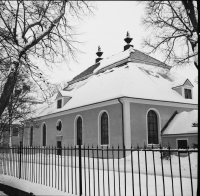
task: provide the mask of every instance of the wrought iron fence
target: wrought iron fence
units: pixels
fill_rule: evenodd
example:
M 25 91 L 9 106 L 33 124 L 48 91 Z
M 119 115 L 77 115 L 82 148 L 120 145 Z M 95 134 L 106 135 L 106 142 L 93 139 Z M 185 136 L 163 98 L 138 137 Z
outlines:
M 87 147 L 79 145 L 80 146 L 58 148 L 54 147 L 29 147 L 21 146 L 17 148 L 1 148 L 0 150 L 3 160 L 2 170 L 4 174 L 27 180 L 34 183 L 37 183 L 56 188 L 62 191 L 78 195 L 93 196 L 118 195 L 122 196 L 135 195 L 171 195 L 175 196 L 180 195 L 196 195 L 198 188 L 198 166 L 197 159 L 198 149 L 178 149 L 162 148 L 146 147 L 140 148 L 138 147 L 129 149 L 117 147 Z M 122 156 L 125 151 L 125 157 Z

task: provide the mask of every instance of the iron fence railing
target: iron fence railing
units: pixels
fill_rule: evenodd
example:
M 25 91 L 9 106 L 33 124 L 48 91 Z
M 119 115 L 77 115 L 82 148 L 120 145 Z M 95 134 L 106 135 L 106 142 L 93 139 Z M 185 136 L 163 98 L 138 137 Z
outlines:
M 175 196 L 180 195 L 196 195 L 198 188 L 198 161 L 197 157 L 198 149 L 179 149 L 161 148 L 148 147 L 140 148 L 138 147 L 129 149 L 117 147 L 100 147 L 70 146 L 61 148 L 51 147 L 29 147 L 21 146 L 13 148 L 4 147 L 0 149 L 0 153 L 3 160 L 1 168 L 4 174 L 27 180 L 34 183 L 38 183 L 44 185 L 59 189 L 59 190 L 77 195 L 93 196 L 118 195 L 122 196 L 135 195 L 171 195 Z M 125 157 L 122 156 L 125 151 Z

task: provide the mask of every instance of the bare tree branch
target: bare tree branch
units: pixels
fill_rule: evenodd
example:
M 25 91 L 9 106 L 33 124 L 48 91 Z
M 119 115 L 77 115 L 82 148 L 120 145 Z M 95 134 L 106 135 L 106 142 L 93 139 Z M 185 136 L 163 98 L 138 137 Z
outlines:
M 11 96 L 16 87 L 17 78 L 19 77 L 21 70 L 29 74 L 30 79 L 34 80 L 42 90 L 40 81 L 45 81 L 44 76 L 38 73 L 42 73 L 39 69 L 35 69 L 34 64 L 30 62 L 30 59 L 41 58 L 45 61 L 46 64 L 63 60 L 67 60 L 71 58 L 76 59 L 75 56 L 79 51 L 75 45 L 79 42 L 74 38 L 75 36 L 73 27 L 69 19 L 80 20 L 92 12 L 93 6 L 90 6 L 91 2 L 80 1 L 70 1 L 62 0 L 58 1 L 54 0 L 50 1 L 9 1 L 1 0 L 0 13 L 0 66 L 2 67 L 0 70 L 4 70 L 4 73 L 0 73 L 3 78 L 1 81 L 0 98 L 0 117 L 8 105 Z
M 183 65 L 194 63 L 198 70 L 198 61 L 196 60 L 198 56 L 198 5 L 197 1 L 150 1 L 148 2 L 143 2 L 146 6 L 146 14 L 143 19 L 142 22 L 143 25 L 150 30 L 150 34 L 143 40 L 143 44 L 151 51 L 149 53 L 160 51 L 165 56 L 165 60 L 171 65 Z M 182 48 L 180 51 L 180 47 Z

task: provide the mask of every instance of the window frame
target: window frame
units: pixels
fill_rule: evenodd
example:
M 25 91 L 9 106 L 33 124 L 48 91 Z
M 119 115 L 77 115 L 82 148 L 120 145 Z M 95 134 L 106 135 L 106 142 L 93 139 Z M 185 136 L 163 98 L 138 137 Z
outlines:
M 41 139 L 42 137 L 41 143 L 42 148 L 43 147 L 46 147 L 47 145 L 47 125 L 44 121 L 44 123 L 42 123 L 41 132 Z M 46 141 L 45 140 L 46 145 L 44 146 L 43 143 L 44 140 L 43 135 L 43 128 L 45 124 L 46 128 L 46 137 L 45 135 L 46 139 L 45 137 Z
M 183 92 L 184 90 L 184 98 L 187 99 L 192 99 L 192 89 L 190 88 L 184 88 Z M 188 91 L 191 93 L 188 94 L 188 92 L 186 94 L 186 91 Z M 189 97 L 188 95 L 189 95 L 191 96 Z
M 12 129 L 12 137 L 19 137 L 19 127 L 13 127 Z M 14 129 L 17 129 L 17 135 L 14 135 L 13 132 L 14 134 Z
M 159 145 L 161 141 L 161 119 L 160 114 L 155 108 L 151 108 L 147 110 L 146 117 L 146 136 L 147 146 L 153 146 L 151 145 L 155 146 L 159 146 Z M 149 143 L 149 138 L 148 140 L 149 136 L 149 132 L 148 121 L 148 113 L 151 111 L 155 112 L 155 113 L 157 117 L 157 124 L 158 140 L 158 144 L 155 144 Z
M 63 108 L 62 107 L 63 100 L 62 99 L 58 99 L 57 102 L 57 109 Z
M 110 119 L 109 114 L 106 110 L 102 110 L 102 112 L 101 110 L 98 116 L 98 145 L 104 147 L 108 147 L 106 146 L 110 147 Z M 107 115 L 108 121 L 107 119 L 108 125 L 108 135 L 107 133 L 108 137 L 108 144 L 102 144 L 102 135 L 101 137 L 102 131 L 101 122 L 101 118 L 104 113 L 108 114 Z
M 29 145 L 31 147 L 33 146 L 33 135 L 34 135 L 34 129 L 33 129 L 33 126 L 30 127 L 30 141 L 29 141 Z M 32 131 L 32 133 L 31 132 Z M 31 140 L 32 139 L 32 141 Z M 31 143 L 32 142 L 32 143 Z
M 81 147 L 83 147 L 84 141 L 84 124 L 83 117 L 81 115 L 77 115 L 75 118 L 74 123 L 74 145 L 78 147 L 79 145 L 78 146 L 77 135 L 77 130 L 78 132 L 77 127 L 78 129 L 77 125 L 77 122 L 79 118 L 80 117 L 82 121 L 82 142 Z
M 59 132 L 60 133 L 63 129 L 63 124 L 61 120 L 62 119 L 58 119 L 56 124 L 56 128 L 57 132 Z M 61 123 L 61 130 L 59 130 L 57 129 L 58 123 Z
M 176 145 L 177 149 L 179 149 L 178 146 L 178 141 L 182 140 L 186 140 L 187 142 L 187 146 L 189 146 L 188 139 L 189 138 L 176 138 Z M 184 156 L 187 155 L 189 154 L 187 152 L 183 152 L 179 151 L 179 153 L 182 153 L 180 154 Z M 187 149 L 187 148 L 186 147 L 186 149 Z M 177 153 L 178 155 L 178 152 Z
M 187 146 L 189 146 L 188 139 L 189 138 L 177 138 L 176 141 L 176 146 L 178 150 L 178 141 L 182 140 L 186 140 L 187 142 Z M 187 147 L 186 148 L 187 150 Z

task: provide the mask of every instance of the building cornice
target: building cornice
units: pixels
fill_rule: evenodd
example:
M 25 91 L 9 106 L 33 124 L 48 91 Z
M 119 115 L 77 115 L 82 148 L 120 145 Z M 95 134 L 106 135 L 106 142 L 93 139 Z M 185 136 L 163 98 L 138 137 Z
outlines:
M 182 107 L 194 109 L 198 109 L 198 104 L 187 103 L 173 102 L 167 101 L 157 100 L 145 99 L 135 98 L 127 97 L 123 97 L 124 100 L 125 98 L 125 100 L 130 102 L 131 103 L 147 104 L 160 105 L 164 106 L 177 107 Z
M 117 104 L 119 104 L 119 103 L 118 99 L 120 98 L 121 101 L 124 102 L 134 103 L 145 104 L 157 105 L 175 107 L 181 107 L 193 109 L 198 109 L 198 104 L 181 103 L 175 102 L 164 101 L 156 100 L 144 99 L 127 97 L 118 97 L 113 99 L 107 100 L 100 102 L 74 108 L 63 111 L 58 112 L 50 114 L 36 118 L 34 119 L 40 120 L 47 119 L 64 115 L 74 113 L 81 112 L 87 110 L 93 109 L 106 106 Z

